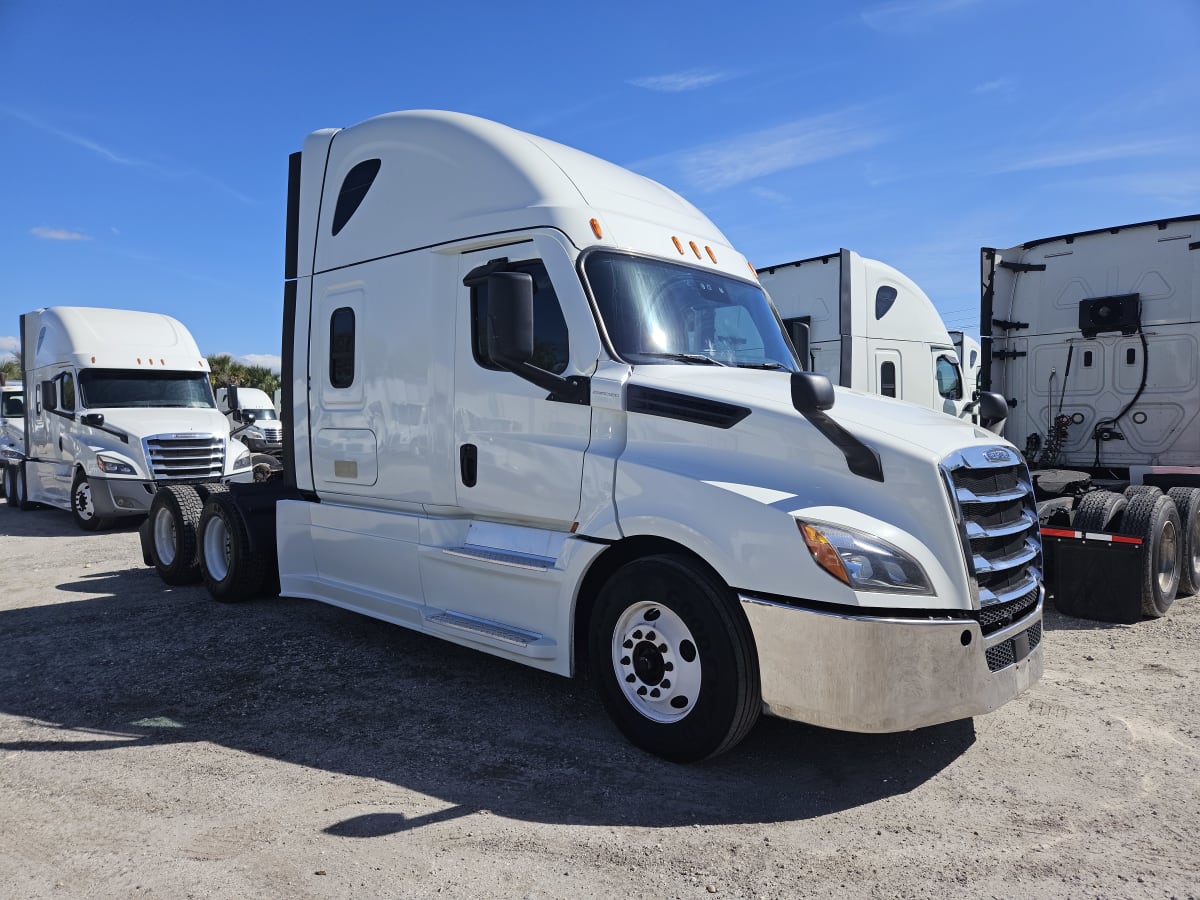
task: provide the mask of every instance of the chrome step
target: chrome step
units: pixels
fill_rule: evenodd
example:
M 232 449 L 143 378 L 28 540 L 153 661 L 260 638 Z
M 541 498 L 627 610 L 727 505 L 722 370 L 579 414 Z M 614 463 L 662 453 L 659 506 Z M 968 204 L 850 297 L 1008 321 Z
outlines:
M 442 551 L 449 555 L 507 566 L 539 571 L 543 571 L 553 568 L 555 560 L 550 558 L 508 550 L 489 548 L 472 545 L 465 545 L 457 548 L 446 548 Z
M 425 624 L 435 626 L 435 630 L 447 629 L 486 643 L 504 646 L 528 656 L 539 658 L 550 658 L 556 655 L 556 643 L 546 636 L 499 623 L 448 611 L 443 611 L 425 617 Z

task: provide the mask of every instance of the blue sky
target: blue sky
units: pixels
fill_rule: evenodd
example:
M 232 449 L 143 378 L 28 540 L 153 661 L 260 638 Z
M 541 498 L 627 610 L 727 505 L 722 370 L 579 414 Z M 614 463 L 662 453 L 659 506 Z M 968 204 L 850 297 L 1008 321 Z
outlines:
M 438 108 L 474 113 L 574 146 L 661 181 L 695 202 L 758 267 L 849 248 L 897 266 L 927 290 L 950 328 L 978 330 L 978 248 L 1200 211 L 1200 3 L 1195 0 L 920 0 L 751 4 L 398 3 L 214 2 L 203 4 L 0 0 L 0 231 L 5 287 L 0 294 L 0 357 L 16 346 L 19 313 L 42 306 L 72 304 L 154 310 L 177 316 L 192 330 L 202 350 L 276 365 L 279 354 L 287 155 L 311 132 L 399 109 Z

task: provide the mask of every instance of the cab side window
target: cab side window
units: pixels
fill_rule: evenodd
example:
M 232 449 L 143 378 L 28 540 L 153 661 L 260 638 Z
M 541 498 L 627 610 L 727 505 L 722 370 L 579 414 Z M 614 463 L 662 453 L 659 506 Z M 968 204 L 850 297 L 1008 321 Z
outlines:
M 961 380 L 958 368 L 949 358 L 941 356 L 936 359 L 936 381 L 939 394 L 945 399 L 957 400 L 963 398 L 963 392 Z
M 504 270 L 529 274 L 533 278 L 534 302 L 534 349 L 532 365 L 558 375 L 566 370 L 569 360 L 568 331 L 561 307 L 545 266 L 540 260 L 511 263 Z M 488 351 L 486 331 L 487 301 L 487 286 L 485 282 L 472 286 L 471 299 L 472 352 L 477 363 L 484 368 L 499 370 L 503 368 L 491 361 Z
M 897 396 L 896 378 L 896 367 L 894 362 L 890 361 L 886 361 L 881 364 L 880 371 L 880 393 L 884 396 L 893 398 Z
M 76 409 L 76 400 L 75 383 L 72 373 L 66 372 L 61 377 L 59 404 L 62 411 L 67 412 L 74 412 Z

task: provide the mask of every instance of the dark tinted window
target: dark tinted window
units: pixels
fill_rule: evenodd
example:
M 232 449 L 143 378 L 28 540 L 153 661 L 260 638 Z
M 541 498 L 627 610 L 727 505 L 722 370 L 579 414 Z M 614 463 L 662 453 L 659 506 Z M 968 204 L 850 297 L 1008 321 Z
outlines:
M 61 387 L 61 399 L 60 406 L 63 411 L 72 412 L 76 409 L 75 388 L 75 384 L 73 376 L 69 373 L 65 373 L 62 378 Z
M 961 399 L 963 395 L 961 379 L 958 368 L 951 360 L 945 357 L 937 357 L 935 375 L 939 394 L 946 399 Z
M 568 331 L 556 293 L 544 265 L 540 260 L 507 264 L 503 270 L 528 274 L 533 278 L 534 302 L 534 350 L 532 364 L 547 371 L 560 374 L 567 368 L 569 357 Z M 473 286 L 471 297 L 473 352 L 476 362 L 485 368 L 500 369 L 489 359 L 486 334 L 487 286 L 485 282 Z
M 370 159 L 355 165 L 347 174 L 340 189 L 332 223 L 332 234 L 337 236 L 361 204 L 379 171 L 381 164 L 380 159 Z
M 329 376 L 331 385 L 336 388 L 347 388 L 354 382 L 355 342 L 355 314 L 352 308 L 344 307 L 334 311 L 330 321 L 329 364 Z
M 158 407 L 213 408 L 215 404 L 207 372 L 155 372 L 137 370 L 83 369 L 79 375 L 79 387 L 83 405 L 92 409 L 115 408 L 151 408 Z
M 877 291 L 875 301 L 875 316 L 877 320 L 881 319 L 892 307 L 898 295 L 895 288 L 888 286 L 881 286 Z
M 883 396 L 896 398 L 896 368 L 893 362 L 888 361 L 881 364 L 880 371 L 880 392 Z

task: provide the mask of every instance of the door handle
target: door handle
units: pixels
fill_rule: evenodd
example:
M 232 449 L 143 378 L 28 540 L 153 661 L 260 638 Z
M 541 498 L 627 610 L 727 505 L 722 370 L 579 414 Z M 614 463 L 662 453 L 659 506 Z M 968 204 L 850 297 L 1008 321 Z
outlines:
M 477 481 L 477 447 L 473 444 L 465 444 L 460 447 L 460 478 L 465 487 L 474 487 Z

